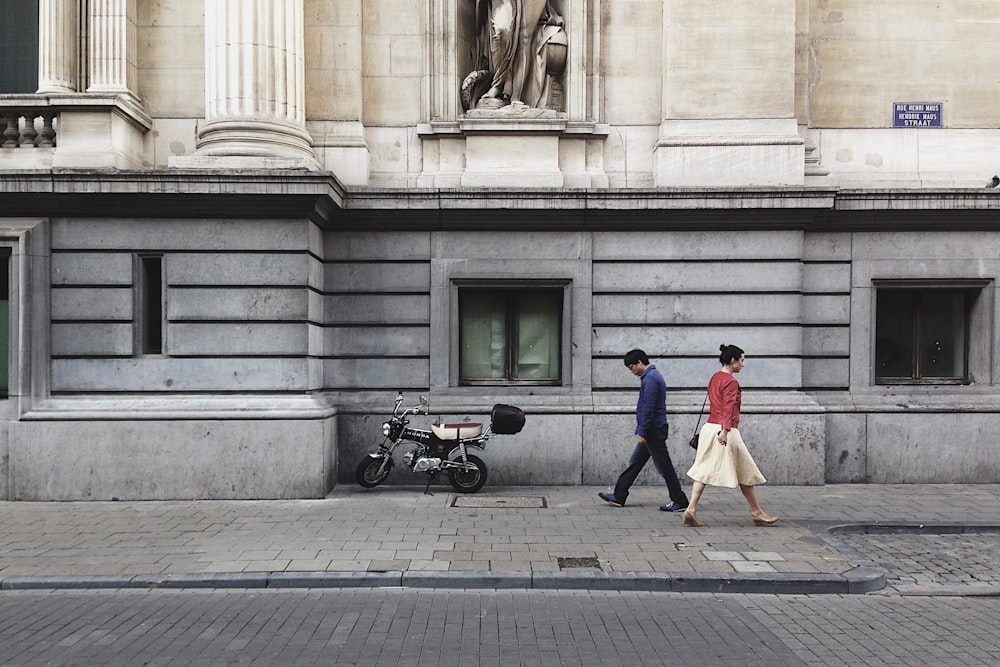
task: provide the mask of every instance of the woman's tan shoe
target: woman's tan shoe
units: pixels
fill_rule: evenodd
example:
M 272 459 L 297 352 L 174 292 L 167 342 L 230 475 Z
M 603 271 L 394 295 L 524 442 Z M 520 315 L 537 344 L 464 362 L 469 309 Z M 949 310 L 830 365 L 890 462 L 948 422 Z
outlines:
M 778 517 L 772 516 L 765 514 L 753 514 L 752 517 L 754 525 L 759 526 L 767 526 L 772 525 L 780 519 Z
M 691 527 L 703 527 L 705 524 L 699 521 L 695 514 L 689 511 L 685 511 L 683 514 L 683 525 Z

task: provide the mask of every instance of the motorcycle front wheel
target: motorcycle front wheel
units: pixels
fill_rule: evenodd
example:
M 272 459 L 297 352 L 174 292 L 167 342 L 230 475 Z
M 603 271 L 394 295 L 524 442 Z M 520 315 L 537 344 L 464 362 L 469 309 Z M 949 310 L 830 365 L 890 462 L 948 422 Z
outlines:
M 388 478 L 393 466 L 393 460 L 390 458 L 386 459 L 367 456 L 358 464 L 356 471 L 356 480 L 359 485 L 365 488 L 372 488 L 382 483 Z M 385 464 L 383 468 L 383 460 Z
M 483 461 L 474 455 L 467 456 L 468 465 L 468 469 L 449 469 L 448 472 L 450 482 L 454 489 L 461 493 L 474 493 L 483 487 L 487 478 L 487 470 Z M 458 463 L 461 461 L 454 461 Z

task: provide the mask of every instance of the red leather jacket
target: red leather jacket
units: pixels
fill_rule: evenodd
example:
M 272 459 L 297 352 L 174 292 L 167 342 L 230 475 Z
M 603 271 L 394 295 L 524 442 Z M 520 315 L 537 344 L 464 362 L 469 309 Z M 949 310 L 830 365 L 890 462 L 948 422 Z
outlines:
M 708 386 L 708 394 L 710 405 L 710 413 L 707 421 L 713 423 L 720 424 L 723 429 L 738 428 L 740 418 L 741 400 L 741 392 L 739 384 L 733 374 L 719 371 L 711 379 Z

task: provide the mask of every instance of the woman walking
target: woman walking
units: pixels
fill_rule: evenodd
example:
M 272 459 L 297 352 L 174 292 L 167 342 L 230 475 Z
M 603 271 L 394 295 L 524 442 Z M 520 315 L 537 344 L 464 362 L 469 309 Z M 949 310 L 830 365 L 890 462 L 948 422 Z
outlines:
M 739 486 L 749 505 L 754 524 L 762 526 L 774 524 L 779 518 L 768 514 L 760 507 L 755 488 L 766 481 L 753 459 L 738 430 L 741 405 L 741 391 L 735 375 L 743 369 L 745 361 L 744 351 L 735 345 L 721 345 L 719 358 L 722 368 L 711 379 L 708 386 L 709 416 L 699 434 L 699 442 L 695 462 L 686 474 L 694 480 L 688 509 L 683 514 L 684 526 L 700 527 L 706 525 L 697 519 L 697 507 L 706 485 L 734 488 Z

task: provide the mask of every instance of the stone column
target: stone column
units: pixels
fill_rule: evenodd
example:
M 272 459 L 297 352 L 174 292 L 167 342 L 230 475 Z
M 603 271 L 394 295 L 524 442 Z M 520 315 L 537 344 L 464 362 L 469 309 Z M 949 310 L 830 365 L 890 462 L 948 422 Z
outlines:
M 112 93 L 139 99 L 136 90 L 137 74 L 136 0 L 89 0 L 89 78 L 88 93 Z
M 304 58 L 304 0 L 205 0 L 206 96 L 206 118 L 199 131 L 196 155 L 191 166 L 197 166 L 198 157 L 224 158 L 224 165 L 217 159 L 208 160 L 213 166 L 237 166 L 243 168 L 296 167 L 318 169 L 310 137 L 305 127 Z
M 79 59 L 79 28 L 80 22 L 78 0 L 39 0 L 39 68 L 37 93 L 72 93 L 77 91 Z

